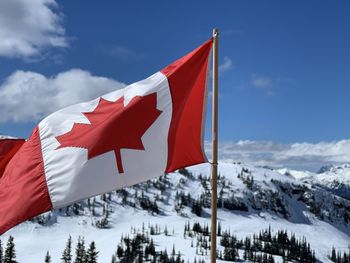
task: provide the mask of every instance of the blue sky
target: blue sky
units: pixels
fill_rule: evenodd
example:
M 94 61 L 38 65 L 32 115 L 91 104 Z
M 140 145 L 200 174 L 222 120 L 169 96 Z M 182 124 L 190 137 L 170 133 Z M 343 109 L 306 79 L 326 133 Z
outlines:
M 291 145 L 297 142 L 306 142 L 315 145 L 321 142 L 334 142 L 350 139 L 349 103 L 350 93 L 350 1 L 216 1 L 102 1 L 67 1 L 41 0 L 34 4 L 19 0 L 4 0 L 0 13 L 0 29 L 7 29 L 15 47 L 0 45 L 0 99 L 5 102 L 12 98 L 17 84 L 35 86 L 39 80 L 43 100 L 56 93 L 46 92 L 45 85 L 54 85 L 58 90 L 68 71 L 73 79 L 72 69 L 79 69 L 89 78 L 103 77 L 114 82 L 109 83 L 110 87 L 134 82 L 145 78 L 190 51 L 210 37 L 213 27 L 220 28 L 220 131 L 219 136 L 221 141 L 268 141 L 276 144 Z M 18 118 L 0 116 L 0 134 L 27 137 L 34 126 L 47 111 L 39 109 L 35 116 L 26 117 L 23 112 L 31 112 L 32 106 L 30 100 L 16 99 L 0 106 L 1 114 L 18 114 Z M 33 20 L 17 19 L 25 16 L 23 6 L 29 9 L 51 11 L 48 16 L 42 17 L 23 30 L 21 24 Z M 206 139 L 210 139 L 210 128 L 208 120 Z M 26 92 L 18 91 L 15 96 L 26 96 Z M 84 87 L 80 87 L 75 96 L 84 92 Z M 66 82 L 72 85 L 68 89 L 75 89 L 75 83 Z M 99 89 L 86 95 L 97 95 Z M 9 86 L 13 92 L 8 95 Z M 27 80 L 35 79 L 33 83 Z

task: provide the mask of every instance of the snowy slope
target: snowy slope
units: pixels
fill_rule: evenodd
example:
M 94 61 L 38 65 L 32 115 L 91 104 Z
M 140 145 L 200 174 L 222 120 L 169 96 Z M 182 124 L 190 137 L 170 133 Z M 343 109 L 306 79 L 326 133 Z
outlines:
M 79 235 L 84 236 L 86 244 L 94 240 L 99 251 L 99 263 L 111 262 L 111 257 L 115 252 L 121 236 L 150 225 L 158 225 L 163 234 L 153 236 L 158 250 L 165 249 L 171 251 L 174 245 L 180 251 L 186 262 L 202 258 L 209 263 L 209 255 L 198 255 L 195 247 L 191 247 L 192 240 L 188 237 L 184 239 L 184 227 L 187 222 L 210 224 L 210 183 L 209 178 L 210 168 L 208 163 L 191 167 L 184 171 L 173 173 L 159 179 L 106 196 L 93 198 L 63 210 L 49 213 L 33 222 L 26 222 L 9 231 L 0 238 L 5 242 L 10 234 L 15 237 L 18 261 L 23 263 L 42 262 L 46 251 L 50 251 L 54 262 L 59 262 L 68 236 L 72 235 L 74 248 Z M 239 238 L 252 235 L 271 226 L 273 231 L 284 230 L 295 233 L 297 237 L 305 236 L 321 262 L 328 262 L 327 256 L 333 247 L 345 251 L 350 244 L 350 227 L 344 218 L 350 210 L 350 202 L 328 190 L 313 183 L 313 177 L 319 175 L 303 173 L 306 176 L 295 176 L 295 171 L 274 170 L 239 164 L 219 163 L 219 170 L 219 206 L 218 217 L 223 229 L 228 229 Z M 193 213 L 190 205 L 185 205 L 188 197 L 192 203 L 199 201 L 203 206 L 199 217 Z M 147 212 L 141 200 L 147 200 L 158 205 L 159 212 Z M 97 223 L 104 217 L 105 210 L 109 211 L 109 223 L 106 229 L 96 228 Z M 168 236 L 163 233 L 165 229 L 169 232 Z M 283 262 L 276 257 L 277 262 Z

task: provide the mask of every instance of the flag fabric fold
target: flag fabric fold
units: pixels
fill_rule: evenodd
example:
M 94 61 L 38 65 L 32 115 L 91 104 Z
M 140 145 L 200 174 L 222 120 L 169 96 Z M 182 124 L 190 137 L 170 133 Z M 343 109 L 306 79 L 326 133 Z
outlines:
M 204 151 L 203 142 L 207 92 L 208 62 L 213 40 L 209 40 L 195 50 L 144 80 L 140 81 L 91 101 L 70 106 L 54 113 L 42 120 L 34 130 L 30 138 L 12 151 L 12 155 L 2 163 L 0 158 L 0 234 L 20 223 L 41 213 L 66 206 L 80 200 L 93 196 L 136 184 L 186 166 L 202 163 L 207 161 Z
M 24 143 L 25 141 L 24 139 L 20 139 L 4 138 L 5 139 L 0 139 L 0 179 L 7 165 L 11 159 Z

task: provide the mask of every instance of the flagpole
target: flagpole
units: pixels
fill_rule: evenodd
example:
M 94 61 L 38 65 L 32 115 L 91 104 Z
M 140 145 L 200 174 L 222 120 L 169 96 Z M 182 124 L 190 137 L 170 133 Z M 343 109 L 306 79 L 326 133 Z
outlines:
M 212 81 L 213 79 L 212 88 L 212 152 L 211 175 L 211 184 L 212 188 L 211 203 L 211 263 L 216 263 L 216 252 L 217 244 L 216 246 L 217 218 L 217 179 L 218 157 L 218 41 L 219 31 L 216 27 L 213 30 L 213 70 Z

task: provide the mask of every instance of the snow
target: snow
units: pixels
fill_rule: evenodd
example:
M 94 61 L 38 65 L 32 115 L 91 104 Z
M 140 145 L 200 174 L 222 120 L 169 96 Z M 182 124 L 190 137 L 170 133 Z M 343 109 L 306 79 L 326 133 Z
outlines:
M 319 174 L 315 176 L 315 179 L 319 182 L 329 183 L 329 184 L 334 182 L 335 181 L 342 183 L 349 184 L 350 184 L 350 166 L 349 164 L 345 164 L 341 166 L 335 166 L 330 169 L 330 170 L 323 173 Z
M 9 136 L 3 135 L 0 134 L 0 140 L 9 139 L 17 139 L 17 138 Z
M 350 164 L 345 164 L 336 166 L 333 165 L 321 168 L 321 173 L 315 173 L 304 171 L 297 171 L 293 170 L 283 169 L 277 170 L 283 174 L 290 174 L 295 178 L 301 181 L 306 182 L 313 184 L 318 185 L 327 189 L 331 190 L 339 195 L 348 199 L 350 199 Z
M 5 233 L 0 239 L 5 243 L 9 235 L 15 236 L 17 256 L 18 262 L 43 262 L 46 251 L 50 251 L 53 262 L 60 262 L 60 258 L 68 237 L 72 235 L 74 251 L 78 236 L 84 237 L 86 246 L 92 241 L 96 241 L 96 246 L 99 251 L 99 262 L 106 263 L 111 261 L 111 257 L 115 252 L 121 236 L 130 233 L 132 228 L 142 229 L 150 224 L 160 226 L 163 231 L 166 226 L 170 236 L 160 235 L 152 236 L 157 246 L 157 250 L 167 248 L 169 253 L 175 244 L 176 252 L 180 251 L 186 262 L 202 258 L 209 263 L 209 255 L 200 256 L 196 255 L 196 248 L 191 247 L 191 239 L 183 237 L 184 227 L 187 221 L 204 223 L 210 225 L 210 209 L 204 208 L 204 217 L 199 217 L 185 209 L 187 217 L 179 216 L 174 209 L 174 191 L 181 189 L 191 194 L 192 198 L 197 198 L 201 193 L 201 183 L 197 180 L 188 180 L 186 185 L 180 185 L 180 179 L 185 177 L 176 172 L 168 175 L 170 181 L 173 188 L 168 194 L 168 202 L 160 203 L 161 215 L 153 215 L 139 208 L 124 206 L 112 201 L 111 206 L 111 227 L 107 229 L 99 229 L 92 225 L 95 218 L 88 214 L 77 216 L 64 216 L 57 211 L 52 213 L 52 218 L 49 224 L 43 226 L 36 223 L 28 222 L 22 224 Z M 248 212 L 238 211 L 232 211 L 225 209 L 218 209 L 218 219 L 221 223 L 223 229 L 228 229 L 240 238 L 251 235 L 271 226 L 273 231 L 282 230 L 295 233 L 297 237 L 305 236 L 321 262 L 329 262 L 326 257 L 330 252 L 332 247 L 346 251 L 350 243 L 350 227 L 338 222 L 332 223 L 320 220 L 308 210 L 306 204 L 291 196 L 285 195 L 291 216 L 287 219 L 276 213 L 262 210 L 256 211 L 250 208 Z M 219 163 L 219 174 L 232 182 L 232 191 L 237 195 L 246 198 L 247 186 L 237 176 L 246 168 L 254 178 L 255 183 L 265 191 L 269 190 L 278 191 L 271 179 L 293 184 L 302 184 L 305 179 L 311 183 L 315 180 L 320 181 L 332 178 L 340 178 L 343 171 L 345 177 L 350 177 L 350 167 L 328 171 L 321 175 L 305 172 L 286 170 L 274 170 L 242 164 L 224 163 Z M 210 172 L 210 164 L 202 164 L 187 168 L 197 179 L 200 174 L 208 176 Z M 158 191 L 151 190 L 147 193 L 152 199 L 152 194 Z M 281 257 L 277 262 L 282 262 Z

